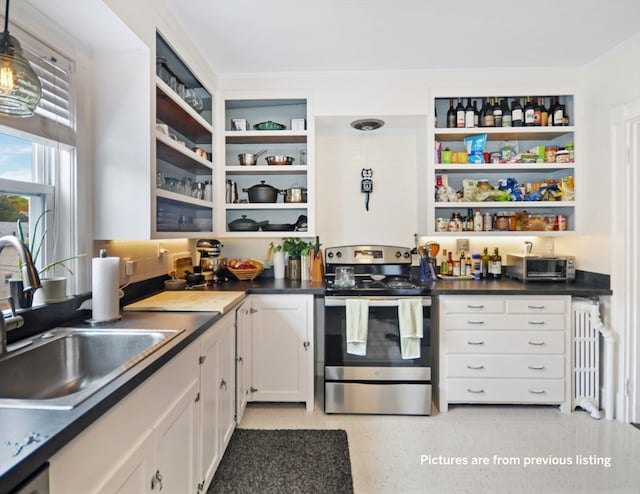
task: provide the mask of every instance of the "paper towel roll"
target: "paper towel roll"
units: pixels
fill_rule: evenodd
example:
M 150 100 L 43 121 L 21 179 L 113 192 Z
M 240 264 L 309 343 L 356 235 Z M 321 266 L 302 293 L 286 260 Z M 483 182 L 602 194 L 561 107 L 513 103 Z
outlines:
M 120 314 L 119 307 L 119 275 L 120 257 L 99 257 L 92 259 L 92 320 L 98 322 L 111 321 L 119 318 Z

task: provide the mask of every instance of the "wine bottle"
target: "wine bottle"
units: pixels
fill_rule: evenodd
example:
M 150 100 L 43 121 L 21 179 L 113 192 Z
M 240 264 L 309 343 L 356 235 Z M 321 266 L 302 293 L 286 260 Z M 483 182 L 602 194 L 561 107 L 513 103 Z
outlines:
M 459 128 L 464 128 L 465 126 L 465 109 L 463 105 L 462 104 L 462 99 L 458 97 L 458 104 L 456 107 L 456 127 Z
M 533 100 L 534 118 L 534 126 L 541 126 L 541 107 L 538 102 L 538 98 L 534 96 Z
M 493 106 L 494 126 L 497 127 L 502 127 L 502 120 L 503 116 L 501 107 L 498 103 L 497 98 L 495 98 L 494 101 Z
M 508 104 L 506 99 L 502 99 L 501 101 L 502 115 L 502 127 L 512 127 L 512 117 L 511 112 L 508 107 Z
M 559 102 L 559 98 L 557 95 L 555 98 L 556 103 L 553 110 L 553 126 L 563 126 L 565 117 L 565 106 Z
M 477 100 L 473 100 L 474 120 L 474 127 L 476 127 L 476 128 L 480 126 L 479 117 L 480 114 L 479 113 L 477 106 Z
M 490 98 L 486 98 L 486 102 L 483 111 L 483 127 L 494 127 L 495 124 L 493 112 L 493 106 Z
M 531 97 L 526 97 L 525 101 L 524 112 L 524 126 L 534 126 L 534 108 L 531 102 Z
M 448 275 L 448 263 L 447 258 L 448 258 L 446 249 L 443 249 L 443 255 L 442 260 L 440 266 L 440 274 L 443 275 Z
M 456 126 L 456 113 L 453 106 L 453 98 L 449 99 L 450 104 L 449 109 L 447 113 L 447 128 L 455 128 Z
M 549 115 L 548 110 L 545 106 L 545 102 L 544 98 L 541 98 L 540 109 L 541 107 L 541 126 L 547 126 L 549 123 Z
M 520 98 L 516 97 L 512 103 L 511 115 L 512 119 L 512 127 L 521 127 L 523 124 L 523 111 L 522 107 L 520 103 Z
M 467 100 L 467 105 L 465 109 L 465 127 L 468 128 L 473 128 L 474 126 L 474 109 L 471 103 L 471 99 L 469 97 Z
M 500 279 L 502 274 L 502 258 L 499 253 L 499 249 L 494 247 L 494 253 L 491 257 L 490 264 L 490 274 L 493 279 Z

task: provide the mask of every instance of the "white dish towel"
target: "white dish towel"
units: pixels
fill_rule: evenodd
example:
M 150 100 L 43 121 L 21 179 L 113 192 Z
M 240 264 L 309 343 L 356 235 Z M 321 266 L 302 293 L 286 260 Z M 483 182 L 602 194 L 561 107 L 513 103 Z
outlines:
M 398 305 L 399 327 L 401 350 L 402 359 L 413 359 L 420 358 L 421 354 L 421 340 L 423 336 L 423 311 L 421 299 L 398 299 Z
M 366 356 L 366 348 L 368 332 L 368 301 L 366 298 L 346 299 L 346 327 L 347 353 L 353 355 L 362 356 Z

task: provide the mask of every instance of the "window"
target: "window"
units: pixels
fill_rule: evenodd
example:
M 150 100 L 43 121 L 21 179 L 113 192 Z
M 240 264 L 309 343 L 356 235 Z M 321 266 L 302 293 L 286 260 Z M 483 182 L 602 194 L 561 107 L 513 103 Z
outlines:
M 0 235 L 13 235 L 22 236 L 34 252 L 35 245 L 39 247 L 35 265 L 40 269 L 51 261 L 72 255 L 75 216 L 69 204 L 74 204 L 73 180 L 75 165 L 75 124 L 71 86 L 72 63 L 50 47 L 16 27 L 10 29 L 21 42 L 25 56 L 31 63 L 42 82 L 43 96 L 34 116 L 27 118 L 16 118 L 0 116 Z M 0 254 L 0 297 L 5 298 L 9 295 L 8 279 L 18 276 L 18 256 L 14 248 L 5 248 Z M 43 219 L 35 232 L 35 223 L 41 215 Z M 1 309 L 8 304 L 0 304 Z

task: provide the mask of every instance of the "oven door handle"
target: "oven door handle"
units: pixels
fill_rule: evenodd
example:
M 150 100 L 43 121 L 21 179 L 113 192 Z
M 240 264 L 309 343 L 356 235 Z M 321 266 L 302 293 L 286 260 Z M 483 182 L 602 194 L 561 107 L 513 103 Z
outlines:
M 360 299 L 367 298 L 369 307 L 397 307 L 400 299 L 412 298 L 419 298 L 424 306 L 428 307 L 431 306 L 431 297 L 383 297 L 379 298 L 373 297 L 331 297 L 325 297 L 325 307 L 342 307 L 346 306 L 346 302 L 349 298 L 356 299 Z

